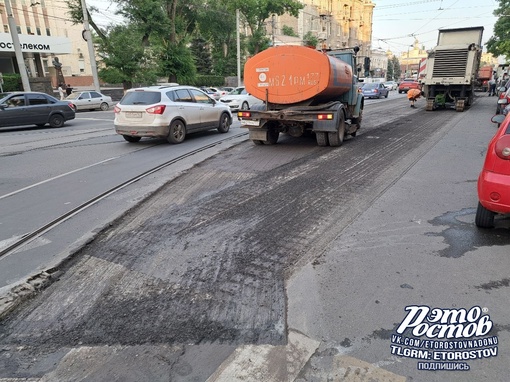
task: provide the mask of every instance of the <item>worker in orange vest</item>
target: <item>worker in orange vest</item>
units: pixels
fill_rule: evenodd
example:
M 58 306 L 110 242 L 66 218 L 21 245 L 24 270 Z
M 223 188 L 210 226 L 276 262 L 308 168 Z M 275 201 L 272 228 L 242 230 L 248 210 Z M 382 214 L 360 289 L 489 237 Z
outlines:
M 421 91 L 417 89 L 409 89 L 407 93 L 407 98 L 410 100 L 411 104 L 410 108 L 415 108 L 415 106 L 414 104 L 417 99 L 420 98 L 421 94 Z

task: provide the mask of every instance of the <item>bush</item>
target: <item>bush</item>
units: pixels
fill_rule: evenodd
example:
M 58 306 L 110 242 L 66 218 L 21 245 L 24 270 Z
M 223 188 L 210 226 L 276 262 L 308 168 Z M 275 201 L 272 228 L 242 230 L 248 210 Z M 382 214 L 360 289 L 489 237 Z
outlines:
M 22 85 L 21 76 L 18 74 L 8 73 L 10 74 L 3 74 L 3 81 L 2 88 L 4 92 L 17 91 L 22 91 Z
M 200 86 L 213 87 L 220 87 L 225 86 L 225 79 L 223 76 L 203 75 L 197 75 L 193 81 L 189 85 L 200 87 Z

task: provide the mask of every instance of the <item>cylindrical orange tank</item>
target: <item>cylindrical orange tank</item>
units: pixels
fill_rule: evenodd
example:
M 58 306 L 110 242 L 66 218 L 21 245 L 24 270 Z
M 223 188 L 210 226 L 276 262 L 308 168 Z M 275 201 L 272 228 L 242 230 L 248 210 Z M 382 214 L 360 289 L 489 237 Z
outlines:
M 352 67 L 341 60 L 314 49 L 302 46 L 279 46 L 264 50 L 251 58 L 245 63 L 244 78 L 245 86 L 248 92 L 262 100 L 266 100 L 266 90 L 268 90 L 268 99 L 269 103 L 286 104 L 298 103 L 311 99 L 325 101 L 334 99 L 338 96 L 352 89 Z

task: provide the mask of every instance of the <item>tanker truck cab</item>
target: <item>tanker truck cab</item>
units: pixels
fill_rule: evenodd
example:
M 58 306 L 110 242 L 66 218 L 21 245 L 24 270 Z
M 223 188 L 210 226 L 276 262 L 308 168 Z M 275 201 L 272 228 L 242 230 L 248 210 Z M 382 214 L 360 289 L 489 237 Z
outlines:
M 241 122 L 241 127 L 248 128 L 251 140 L 256 144 L 276 144 L 280 133 L 285 133 L 294 137 L 300 137 L 307 131 L 315 134 L 318 146 L 340 146 L 346 136 L 355 136 L 362 120 L 363 100 L 353 70 L 356 66 L 354 49 L 333 51 L 327 53 L 300 46 L 278 46 L 266 50 L 250 58 L 245 65 L 245 85 L 248 91 L 263 102 L 254 106 L 249 110 L 238 111 L 238 117 Z

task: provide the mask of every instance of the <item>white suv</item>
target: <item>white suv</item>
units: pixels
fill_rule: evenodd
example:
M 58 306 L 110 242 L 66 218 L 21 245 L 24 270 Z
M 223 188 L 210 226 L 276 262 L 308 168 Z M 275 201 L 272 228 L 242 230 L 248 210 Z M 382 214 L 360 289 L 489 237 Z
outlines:
M 129 89 L 114 109 L 115 115 L 114 123 L 116 132 L 122 135 L 127 142 L 137 142 L 143 137 L 152 137 L 165 138 L 171 143 L 181 143 L 185 138 L 186 134 L 194 132 L 215 129 L 222 133 L 228 132 L 232 121 L 232 117 L 229 107 L 209 97 L 206 93 L 195 87 L 175 85 L 169 85 Z

